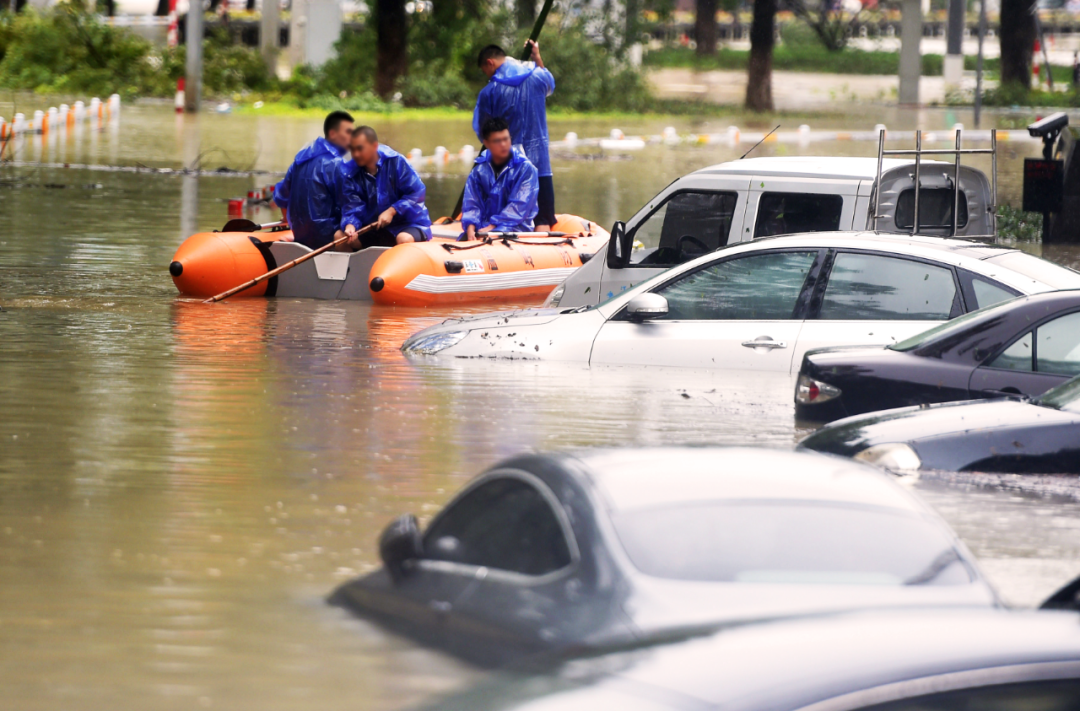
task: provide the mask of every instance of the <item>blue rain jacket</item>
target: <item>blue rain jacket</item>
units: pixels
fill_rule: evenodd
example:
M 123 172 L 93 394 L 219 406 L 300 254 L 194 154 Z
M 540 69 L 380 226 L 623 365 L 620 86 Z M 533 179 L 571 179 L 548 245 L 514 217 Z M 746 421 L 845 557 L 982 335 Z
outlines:
M 552 176 L 548 145 L 549 141 L 546 117 L 546 97 L 551 95 L 555 88 L 554 78 L 547 69 L 539 68 L 532 62 L 522 62 L 508 57 L 479 94 L 474 112 L 473 127 L 478 138 L 482 138 L 481 129 L 486 120 L 493 117 L 500 117 L 507 121 L 514 144 L 522 147 L 527 157 L 537 169 L 539 176 Z
M 474 167 L 468 176 L 463 198 L 462 227 L 467 228 L 470 224 L 479 229 L 493 224 L 495 231 L 532 231 L 538 210 L 538 170 L 516 147 L 511 154 L 509 162 L 497 176 L 487 151 L 476 158 Z
M 406 158 L 387 146 L 380 144 L 378 148 L 379 158 L 375 175 L 370 174 L 351 159 L 343 161 L 339 166 L 338 199 L 342 206 L 341 229 L 350 223 L 358 228 L 375 221 L 382 212 L 393 206 L 397 212 L 387 229 L 395 236 L 408 227 L 420 228 L 426 239 L 431 239 L 431 221 L 425 203 L 426 187 L 412 166 Z
M 338 171 L 344 151 L 321 136 L 300 150 L 285 176 L 275 187 L 274 202 L 287 211 L 287 218 L 296 241 L 314 249 L 331 242 L 340 222 L 341 210 L 336 197 Z

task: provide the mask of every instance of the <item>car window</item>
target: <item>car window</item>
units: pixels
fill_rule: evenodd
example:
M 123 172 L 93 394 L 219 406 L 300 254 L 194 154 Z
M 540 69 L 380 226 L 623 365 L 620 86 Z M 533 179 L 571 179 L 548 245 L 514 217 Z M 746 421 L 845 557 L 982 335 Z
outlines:
M 1033 370 L 1032 332 L 1029 332 L 1015 342 L 989 363 L 989 367 L 1010 370 L 1029 372 Z
M 1002 302 L 959 316 L 887 347 L 891 350 L 898 351 L 910 351 L 921 347 L 937 339 L 954 338 L 974 322 L 991 318 L 990 314 L 994 314 L 1009 308 Z
M 456 562 L 505 570 L 531 575 L 541 575 L 569 565 L 571 558 L 568 544 L 558 520 L 547 499 L 533 485 L 513 477 L 499 477 L 477 487 L 467 493 L 435 520 L 424 535 L 424 554 L 426 558 Z
M 760 196 L 754 234 L 755 238 L 776 235 L 839 230 L 844 198 L 840 195 L 804 193 L 765 192 Z
M 828 282 L 819 315 L 819 319 L 836 320 L 947 320 L 958 305 L 958 294 L 951 269 L 912 260 L 875 255 L 840 253 L 836 257 Z
M 638 509 L 615 514 L 613 520 L 619 539 L 633 564 L 646 575 L 669 579 L 753 583 L 909 585 L 949 585 L 970 583 L 971 575 L 944 529 L 911 512 L 880 508 L 868 508 L 825 502 L 778 501 L 774 503 L 735 500 Z
M 1036 330 L 1036 370 L 1045 373 L 1071 376 L 1080 374 L 1080 312 L 1063 316 L 1041 325 Z
M 954 190 L 946 188 L 919 188 L 919 218 L 920 228 L 953 228 L 953 210 Z M 901 229 L 911 229 L 914 224 L 914 207 L 915 189 L 911 188 L 901 192 L 897 202 L 894 220 L 896 226 Z M 968 219 L 967 194 L 961 190 L 959 205 L 958 227 L 966 226 Z
M 668 300 L 668 320 L 774 320 L 791 319 L 807 276 L 817 255 L 816 251 L 806 252 L 783 252 L 759 254 L 726 260 L 695 271 L 656 290 Z
M 1080 708 L 1080 680 L 1074 679 L 1043 680 L 1010 684 L 1000 684 L 931 694 L 863 707 L 858 711 L 1073 711 Z M 921 680 L 913 680 L 912 687 L 926 689 Z
M 736 192 L 677 192 L 634 229 L 632 237 L 633 246 L 630 257 L 630 264 L 657 266 L 673 266 L 715 250 L 727 244 L 737 201 Z
M 974 307 L 980 309 L 1015 298 L 1016 294 L 1012 291 L 1000 285 L 978 277 L 972 277 L 972 286 L 976 299 L 977 303 Z

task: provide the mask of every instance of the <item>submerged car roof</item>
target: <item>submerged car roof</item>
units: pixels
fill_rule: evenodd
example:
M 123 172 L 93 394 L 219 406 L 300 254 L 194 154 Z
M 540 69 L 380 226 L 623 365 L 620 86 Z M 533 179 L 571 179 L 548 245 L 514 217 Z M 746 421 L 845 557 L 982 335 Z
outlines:
M 721 447 L 693 448 L 666 448 L 602 450 L 577 455 L 591 481 L 602 494 L 611 510 L 619 511 L 731 500 L 798 500 L 882 507 L 918 512 L 925 511 L 922 505 L 880 470 L 850 460 L 825 456 L 807 456 L 801 452 L 755 448 Z
M 798 156 L 794 157 L 766 157 L 752 158 L 718 164 L 695 171 L 692 175 L 745 175 L 860 180 L 874 180 L 877 175 L 877 158 L 873 157 Z M 895 168 L 913 165 L 913 160 L 885 159 L 882 164 L 883 173 Z M 925 166 L 938 165 L 951 168 L 952 164 L 939 161 L 925 160 L 921 163 Z

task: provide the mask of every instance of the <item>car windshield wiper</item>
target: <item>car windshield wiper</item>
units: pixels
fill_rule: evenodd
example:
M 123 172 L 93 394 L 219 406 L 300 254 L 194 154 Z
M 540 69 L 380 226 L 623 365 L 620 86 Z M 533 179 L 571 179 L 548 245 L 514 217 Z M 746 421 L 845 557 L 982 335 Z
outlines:
M 961 558 L 954 548 L 950 548 L 939 555 L 922 571 L 916 575 L 904 581 L 904 585 L 920 585 L 928 583 L 935 579 L 946 569 L 956 562 L 961 562 Z

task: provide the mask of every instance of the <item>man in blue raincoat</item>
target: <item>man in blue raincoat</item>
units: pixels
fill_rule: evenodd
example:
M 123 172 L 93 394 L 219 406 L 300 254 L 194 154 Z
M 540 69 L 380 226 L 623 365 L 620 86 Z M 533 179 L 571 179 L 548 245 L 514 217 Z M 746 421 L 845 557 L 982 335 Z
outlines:
M 340 222 L 341 210 L 336 198 L 336 186 L 338 167 L 342 156 L 348 147 L 353 125 L 353 116 L 343 111 L 334 111 L 324 119 L 324 137 L 319 138 L 299 151 L 283 180 L 276 185 L 273 200 L 282 210 L 296 241 L 313 249 L 323 246 L 332 240 Z
M 533 232 L 539 190 L 537 169 L 522 152 L 514 148 L 507 122 L 500 118 L 488 118 L 481 130 L 485 151 L 475 160 L 475 164 L 467 179 L 463 199 L 462 223 L 466 239 L 475 239 L 476 232 L 498 231 L 503 232 Z
M 425 204 L 426 187 L 408 160 L 389 147 L 379 143 L 375 130 L 368 125 L 354 129 L 350 144 L 351 159 L 343 162 L 339 165 L 338 199 L 342 207 L 340 230 L 335 238 L 347 235 L 351 238 L 341 247 L 344 252 L 371 246 L 392 246 L 403 243 L 425 241 L 431 238 L 431 221 Z M 357 229 L 374 222 L 377 229 L 357 236 Z
M 525 155 L 537 169 L 539 178 L 537 229 L 546 232 L 556 222 L 553 184 L 549 153 L 546 113 L 546 99 L 555 89 L 554 77 L 545 67 L 537 43 L 530 41 L 532 62 L 521 62 L 507 56 L 498 45 L 490 45 L 481 50 L 478 59 L 479 68 L 489 77 L 489 83 L 480 91 L 474 112 L 473 126 L 475 134 L 482 139 L 481 130 L 487 119 L 494 117 L 502 118 L 507 122 L 515 143 L 523 148 Z

